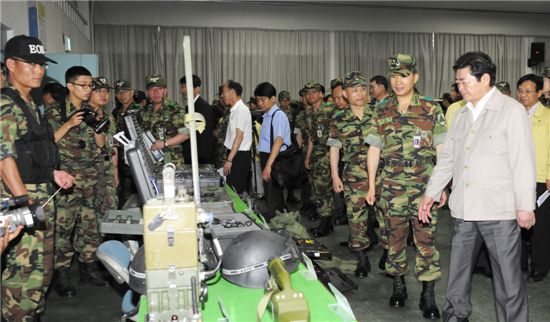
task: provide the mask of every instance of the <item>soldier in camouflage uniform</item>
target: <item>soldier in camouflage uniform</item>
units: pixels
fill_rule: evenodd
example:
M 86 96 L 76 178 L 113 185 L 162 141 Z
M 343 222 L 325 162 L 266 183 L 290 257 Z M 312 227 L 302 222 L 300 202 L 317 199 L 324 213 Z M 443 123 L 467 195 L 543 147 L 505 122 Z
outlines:
M 371 268 L 366 252 L 371 242 L 366 233 L 367 229 L 368 209 L 364 196 L 367 191 L 367 172 L 365 168 L 367 152 L 368 147 L 364 141 L 370 127 L 371 111 L 367 102 L 367 84 L 362 72 L 352 72 L 346 74 L 343 80 L 343 95 L 349 104 L 349 108 L 336 111 L 330 126 L 330 137 L 326 144 L 330 147 L 330 159 L 332 186 L 335 193 L 339 193 L 343 191 L 347 208 L 348 224 L 350 232 L 349 247 L 352 251 L 357 253 L 358 264 L 354 274 L 359 277 L 366 277 Z M 338 167 L 341 151 L 343 166 L 343 177 L 340 178 Z
M 294 122 L 294 126 L 293 133 L 297 143 L 304 152 L 304 156 L 307 149 L 307 143 L 309 139 L 309 126 L 310 122 L 309 117 L 311 107 L 307 101 L 306 96 L 306 92 L 303 87 L 299 92 L 301 107 L 297 113 Z M 312 191 L 311 178 L 312 176 L 311 169 L 306 166 L 307 179 L 305 179 L 301 189 L 301 203 L 302 203 L 300 211 L 302 215 L 307 215 L 311 221 L 316 220 L 317 218 L 317 208 L 312 200 Z
M 39 88 L 48 62 L 56 62 L 44 56 L 44 47 L 38 39 L 21 35 L 12 38 L 6 43 L 4 52 L 6 66 L 9 71 L 9 80 L 7 88 L 3 88 L 0 100 L 0 191 L 0 198 L 14 198 L 19 206 L 28 206 L 33 212 L 45 202 L 53 190 L 52 181 L 66 188 L 72 186 L 74 178 L 64 171 L 54 170 L 59 156 L 54 140 L 52 131 L 47 127 L 47 123 L 40 115 L 30 94 L 31 88 Z M 43 207 L 45 219 L 45 228 L 38 224 L 32 228 L 27 228 L 7 249 L 5 268 L 2 274 L 1 292 L 2 320 L 13 321 L 36 321 L 43 310 L 47 290 L 53 276 L 55 212 L 52 201 Z M 32 137 L 27 141 L 32 131 L 39 137 Z M 30 147 L 37 151 L 29 151 Z
M 131 139 L 130 134 L 126 126 L 124 118 L 128 113 L 140 111 L 141 107 L 142 106 L 134 101 L 134 91 L 132 88 L 131 83 L 127 80 L 117 80 L 114 87 L 116 99 L 120 102 L 119 106 L 113 110 L 112 115 L 115 120 L 115 129 L 114 134 L 124 131 L 126 138 Z M 129 199 L 130 195 L 137 192 L 131 172 L 130 168 L 126 161 L 124 146 L 117 141 L 113 144 L 117 147 L 117 151 L 118 187 L 118 209 L 123 209 L 125 202 Z
M 386 262 L 386 273 L 394 277 L 394 290 L 389 302 L 392 307 L 404 306 L 407 295 L 404 277 L 407 271 L 406 241 L 409 229 L 409 221 L 413 226 L 413 235 L 417 250 L 415 271 L 417 279 L 423 282 L 420 305 L 424 317 L 430 319 L 438 319 L 440 314 L 435 302 L 434 282 L 441 277 L 439 253 L 435 247 L 435 235 L 437 223 L 437 215 L 433 212 L 431 223 L 426 225 L 420 222 L 416 215 L 427 183 L 434 166 L 436 151 L 442 147 L 446 131 L 444 114 L 440 106 L 429 98 L 418 94 L 414 88 L 419 77 L 414 57 L 406 54 L 399 54 L 389 59 L 389 70 L 391 87 L 394 94 L 385 104 L 377 106 L 372 121 L 372 127 L 366 140 L 370 146 L 368 154 L 369 186 L 367 197 L 369 204 L 373 204 L 375 199 L 375 177 L 381 156 L 383 160 L 380 200 L 380 206 L 383 212 L 388 234 L 388 258 Z
M 69 94 L 64 102 L 53 106 L 45 111 L 45 117 L 53 128 L 55 132 L 55 139 L 58 144 L 60 152 L 60 169 L 70 169 L 76 179 L 77 185 L 58 199 L 55 238 L 55 258 L 56 278 L 54 282 L 54 288 L 61 297 L 73 297 L 76 292 L 72 285 L 69 273 L 74 253 L 78 253 L 79 272 L 80 277 L 79 282 L 104 287 L 106 283 L 97 269 L 96 249 L 103 240 L 98 230 L 99 219 L 94 206 L 94 189 L 97 183 L 97 172 L 96 167 L 99 160 L 100 149 L 105 145 L 105 133 L 96 133 L 88 121 L 84 121 L 86 110 L 91 108 L 84 102 L 89 99 L 93 85 L 90 73 L 84 66 L 73 66 L 66 71 L 65 78 Z M 93 119 L 93 115 L 87 115 Z
M 320 83 L 311 81 L 304 86 L 306 96 L 308 103 L 311 107 L 310 122 L 307 150 L 305 161 L 306 168 L 311 168 L 312 198 L 316 207 L 321 220 L 319 226 L 311 230 L 314 237 L 320 237 L 328 235 L 333 229 L 332 214 L 333 196 L 330 183 L 327 179 L 330 175 L 329 149 L 326 144 L 329 133 L 329 127 L 334 111 L 334 106 L 330 103 L 324 103 Z
M 113 136 L 116 130 L 116 123 L 113 116 L 106 111 L 110 96 L 110 87 L 105 77 L 100 76 L 91 79 L 94 86 L 88 103 L 101 119 L 109 118 L 109 127 L 105 132 L 105 145 L 100 150 L 99 161 L 96 166 L 97 174 L 97 183 L 95 187 L 95 206 L 96 212 L 100 218 L 100 222 L 106 214 L 108 210 L 115 210 L 118 206 L 117 185 L 118 187 L 117 169 L 118 153 L 113 141 Z
M 184 109 L 166 98 L 167 90 L 165 80 L 159 75 L 151 75 L 146 78 L 146 84 L 147 94 L 151 102 L 143 110 L 141 114 L 142 127 L 144 131 L 150 131 L 153 136 L 156 140 L 151 147 L 152 151 L 162 150 L 164 154 L 164 163 L 174 163 L 177 169 L 181 169 L 184 164 L 182 143 L 189 134 L 189 130 L 185 128 L 184 121 L 185 114 Z

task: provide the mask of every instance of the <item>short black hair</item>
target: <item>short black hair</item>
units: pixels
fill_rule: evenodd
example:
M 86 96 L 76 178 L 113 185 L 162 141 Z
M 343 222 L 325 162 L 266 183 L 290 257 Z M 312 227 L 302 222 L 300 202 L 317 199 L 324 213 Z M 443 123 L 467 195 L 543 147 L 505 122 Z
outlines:
M 147 99 L 147 95 L 141 90 L 136 90 L 134 93 L 133 98 L 134 102 L 140 103 L 141 102 Z
M 202 81 L 201 80 L 197 75 L 193 74 L 192 77 L 193 85 L 192 83 L 193 88 L 196 88 L 201 86 L 202 85 Z M 186 76 L 183 76 L 179 81 L 180 85 L 187 84 L 186 80 Z
M 451 89 L 456 92 L 459 93 L 458 83 L 457 85 L 457 83 L 453 83 L 452 85 L 451 83 Z
M 453 66 L 453 70 L 456 72 L 457 70 L 462 68 L 469 67 L 472 75 L 476 77 L 478 82 L 484 74 L 488 74 L 490 77 L 490 86 L 494 86 L 496 79 L 496 66 L 491 59 L 486 53 L 478 51 L 479 52 L 468 52 L 464 54 L 458 58 Z
M 91 74 L 89 70 L 83 66 L 73 66 L 68 69 L 67 70 L 65 74 L 65 81 L 67 84 L 76 81 L 77 78 L 81 76 L 90 76 L 91 78 Z
M 517 89 L 523 83 L 527 81 L 531 81 L 535 84 L 537 93 L 540 89 L 541 91 L 544 85 L 544 80 L 542 76 L 537 75 L 530 73 L 532 74 L 527 74 L 523 76 L 518 80 L 517 85 Z
M 377 84 L 384 86 L 385 90 L 387 91 L 389 87 L 388 81 L 387 78 L 382 75 L 376 75 L 372 77 L 369 82 L 373 82 L 373 81 Z
M 324 96 L 325 94 L 325 88 L 321 83 L 321 92 Z
M 226 83 L 228 88 L 235 91 L 238 97 L 239 95 L 239 98 L 242 94 L 243 89 L 241 84 L 233 80 L 228 80 Z
M 258 84 L 254 91 L 254 96 L 259 97 L 261 96 L 270 98 L 272 97 L 276 97 L 277 94 L 276 89 L 271 83 L 267 82 L 263 82 L 263 83 Z
M 59 83 L 55 82 L 53 82 L 45 85 L 42 92 L 43 95 L 48 94 L 50 94 L 55 101 L 59 103 L 64 101 L 68 93 L 66 87 L 65 87 Z

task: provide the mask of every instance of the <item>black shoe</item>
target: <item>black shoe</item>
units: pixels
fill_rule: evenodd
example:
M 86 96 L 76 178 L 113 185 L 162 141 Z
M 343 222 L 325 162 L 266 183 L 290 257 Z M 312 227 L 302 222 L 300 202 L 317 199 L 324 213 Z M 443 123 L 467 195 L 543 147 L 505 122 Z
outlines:
M 72 297 L 76 295 L 76 292 L 72 285 L 70 276 L 68 268 L 60 268 L 55 270 L 55 276 L 54 283 L 53 287 L 57 294 L 62 297 Z
M 310 229 L 311 234 L 315 237 L 321 237 L 329 235 L 334 229 L 333 226 L 331 217 L 322 217 L 321 220 L 320 224 L 316 228 Z
M 103 278 L 98 270 L 96 262 L 86 263 L 79 262 L 79 273 L 80 277 L 79 280 L 79 284 L 88 284 L 99 287 L 108 285 L 107 283 Z
M 384 249 L 383 253 L 380 259 L 378 264 L 378 268 L 383 271 L 385 271 L 385 264 L 387 260 L 388 256 L 388 250 L 386 249 Z
M 370 262 L 367 255 L 366 250 L 362 250 L 362 251 L 357 252 L 358 263 L 355 272 L 355 276 L 358 277 L 363 278 L 367 277 L 371 269 L 370 264 Z
M 440 313 L 435 301 L 435 297 L 434 286 L 435 285 L 434 281 L 423 281 L 423 287 L 421 295 L 419 307 L 423 312 L 423 317 L 427 319 L 434 320 L 440 319 Z
M 344 247 L 349 248 L 349 242 L 347 241 L 343 241 L 338 244 L 340 247 Z
M 528 277 L 528 281 L 531 282 L 539 282 L 543 280 L 545 278 L 546 274 L 546 273 L 539 272 L 537 271 L 531 271 Z
M 393 307 L 403 307 L 408 296 L 407 293 L 407 289 L 406 287 L 404 275 L 400 275 L 402 276 L 394 276 L 393 287 L 393 292 L 390 298 L 389 304 Z

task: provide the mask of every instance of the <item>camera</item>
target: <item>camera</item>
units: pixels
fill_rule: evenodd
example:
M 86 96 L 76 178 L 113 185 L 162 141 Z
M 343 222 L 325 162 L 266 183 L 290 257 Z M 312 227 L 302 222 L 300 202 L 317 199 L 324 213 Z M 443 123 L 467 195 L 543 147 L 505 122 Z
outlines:
M 106 117 L 102 117 L 98 119 L 98 113 L 88 108 L 83 108 L 80 112 L 84 112 L 83 117 L 84 122 L 89 126 L 93 128 L 94 132 L 98 134 L 102 133 L 108 128 L 110 124 L 110 120 Z
M 35 226 L 39 227 L 44 225 L 46 220 L 44 212 L 42 207 L 38 204 L 33 204 L 28 207 L 21 207 L 13 209 L 8 209 L 10 208 L 5 206 L 9 203 L 2 202 L 2 208 L 0 211 L 0 237 L 5 235 L 6 231 L 13 232 L 15 231 L 17 226 L 22 225 L 28 228 L 35 227 Z M 6 225 L 9 220 L 9 224 L 7 227 Z

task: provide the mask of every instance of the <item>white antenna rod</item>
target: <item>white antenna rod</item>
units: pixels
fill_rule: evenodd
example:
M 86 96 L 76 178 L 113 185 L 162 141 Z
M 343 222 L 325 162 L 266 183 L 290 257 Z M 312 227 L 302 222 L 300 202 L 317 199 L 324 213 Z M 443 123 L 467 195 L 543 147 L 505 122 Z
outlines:
M 196 128 L 196 121 L 191 120 L 189 125 L 190 135 L 191 154 L 192 164 L 192 176 L 194 196 L 195 201 L 198 207 L 201 203 L 200 194 L 199 168 L 197 151 Z M 192 66 L 190 42 L 190 36 L 184 36 L 183 41 L 184 64 L 187 92 L 188 113 L 193 116 L 195 112 L 194 103 L 192 75 Z

